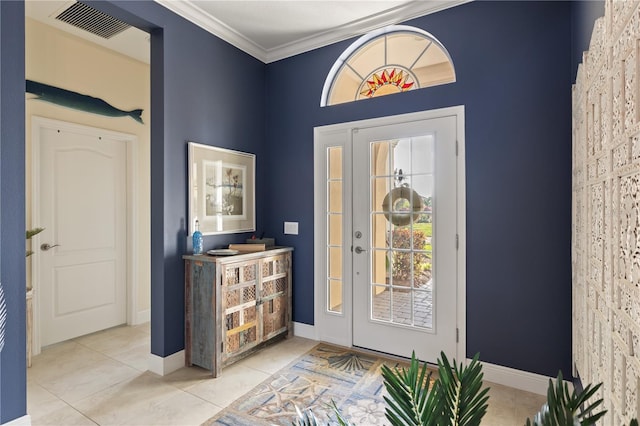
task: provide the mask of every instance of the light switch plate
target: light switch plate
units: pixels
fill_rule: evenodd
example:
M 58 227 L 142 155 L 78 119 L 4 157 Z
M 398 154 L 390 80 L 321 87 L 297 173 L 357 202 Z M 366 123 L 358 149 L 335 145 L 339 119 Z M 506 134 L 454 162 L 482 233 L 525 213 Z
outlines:
M 298 235 L 298 222 L 284 222 L 284 234 L 287 234 Z

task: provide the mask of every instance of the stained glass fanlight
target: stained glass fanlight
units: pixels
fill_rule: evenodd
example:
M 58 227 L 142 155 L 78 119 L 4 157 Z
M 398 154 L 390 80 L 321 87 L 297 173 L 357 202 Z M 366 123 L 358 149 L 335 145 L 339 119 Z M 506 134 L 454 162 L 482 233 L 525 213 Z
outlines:
M 445 48 L 434 36 L 423 30 L 408 26 L 389 26 L 363 36 L 346 49 L 334 64 L 326 79 L 321 100 L 321 106 L 325 106 L 355 101 L 453 82 L 455 81 L 455 70 L 449 54 Z

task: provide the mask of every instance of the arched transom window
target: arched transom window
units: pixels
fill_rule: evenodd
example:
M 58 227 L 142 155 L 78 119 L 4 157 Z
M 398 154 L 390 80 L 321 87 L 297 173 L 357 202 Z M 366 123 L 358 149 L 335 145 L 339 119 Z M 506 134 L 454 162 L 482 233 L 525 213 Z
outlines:
M 326 79 L 322 95 L 321 106 L 325 106 L 354 101 L 448 83 L 455 81 L 455 70 L 447 50 L 435 37 L 423 30 L 408 26 L 388 26 L 361 37 L 348 48 L 334 64 Z

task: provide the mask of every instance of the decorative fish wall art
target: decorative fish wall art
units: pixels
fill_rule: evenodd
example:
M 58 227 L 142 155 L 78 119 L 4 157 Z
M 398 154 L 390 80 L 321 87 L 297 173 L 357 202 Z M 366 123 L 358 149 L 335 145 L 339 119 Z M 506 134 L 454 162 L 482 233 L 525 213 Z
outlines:
M 129 116 L 139 123 L 144 124 L 141 116 L 144 109 L 137 109 L 130 111 L 125 111 L 114 107 L 108 103 L 101 99 L 37 82 L 26 79 L 26 92 L 36 95 L 36 99 L 79 110 L 96 114 L 112 117 L 122 117 Z

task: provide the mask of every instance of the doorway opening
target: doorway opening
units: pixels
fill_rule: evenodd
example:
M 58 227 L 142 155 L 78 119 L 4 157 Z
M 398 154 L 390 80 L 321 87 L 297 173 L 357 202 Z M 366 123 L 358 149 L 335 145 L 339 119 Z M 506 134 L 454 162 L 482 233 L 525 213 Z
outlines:
M 47 300 L 54 290 L 39 292 L 40 282 L 34 282 L 34 354 L 39 353 L 40 343 L 49 344 L 66 337 L 44 338 L 39 334 L 42 324 L 41 309 L 45 303 L 55 307 L 60 318 L 72 311 L 77 312 L 95 308 L 102 310 L 114 300 L 119 300 L 120 312 L 114 321 L 97 320 L 93 328 L 81 320 L 81 333 L 90 333 L 115 324 L 142 324 L 150 321 L 150 128 L 150 38 L 148 33 L 122 23 L 123 32 L 107 39 L 55 19 L 62 10 L 48 10 L 62 7 L 59 2 L 26 2 L 25 7 L 25 39 L 26 79 L 88 97 L 98 98 L 114 108 L 130 111 L 142 110 L 141 117 L 132 115 L 116 116 L 69 107 L 27 93 L 26 108 L 26 223 L 29 228 L 42 227 L 46 230 L 30 240 L 34 255 L 27 261 L 27 283 L 39 278 L 32 271 L 43 264 L 43 257 L 69 249 L 72 244 L 61 242 L 71 237 L 60 233 L 61 219 L 58 214 L 53 223 L 43 223 L 35 212 L 38 188 L 41 165 L 32 151 L 31 141 L 43 135 L 35 135 L 36 129 L 56 128 L 70 140 L 81 134 L 98 132 L 102 145 L 75 140 L 81 152 L 95 152 L 110 144 L 117 151 L 113 155 L 123 157 L 126 193 L 123 199 L 107 202 L 94 192 L 112 188 L 113 184 L 100 179 L 101 188 L 83 188 L 91 182 L 77 167 L 74 175 L 67 176 L 68 188 L 74 185 L 95 197 L 95 204 L 103 202 L 115 211 L 113 218 L 124 219 L 123 229 L 125 241 L 121 269 L 116 268 L 119 278 L 111 280 L 119 285 L 95 287 L 66 283 L 66 291 L 53 293 L 58 300 Z M 71 269 L 56 272 L 55 279 L 60 280 L 65 273 L 87 283 L 92 275 L 105 282 L 112 270 L 104 259 L 85 263 L 84 269 L 70 273 Z M 85 235 L 87 248 L 98 240 L 114 237 L 105 234 L 105 227 L 81 228 L 85 225 L 76 222 L 79 233 Z M 59 204 L 67 199 L 57 201 L 61 212 L 71 212 L 66 219 L 69 225 L 78 210 Z M 40 247 L 45 243 L 61 246 L 45 250 Z M 114 246 L 123 243 L 119 235 Z M 87 172 L 96 172 L 96 168 L 88 167 Z M 112 155 L 103 152 L 103 160 Z M 70 300 L 67 295 L 74 295 L 77 300 Z M 127 48 L 135 51 L 121 50 L 123 45 Z M 57 122 L 53 128 L 49 119 Z M 46 233 L 56 230 L 56 236 Z M 62 288 L 58 282 L 55 292 Z M 84 250 L 77 249 L 75 255 Z

